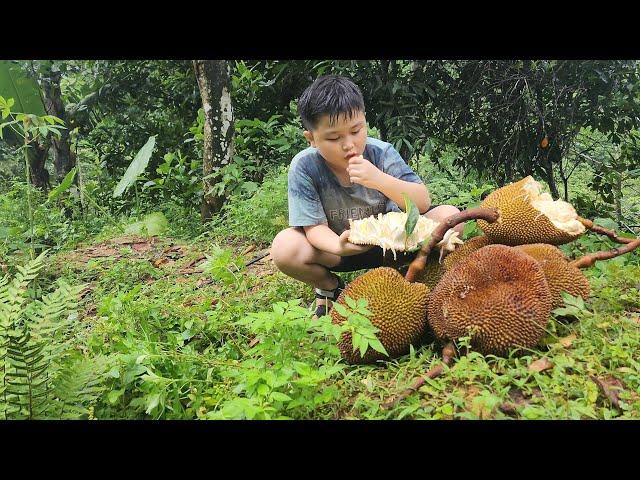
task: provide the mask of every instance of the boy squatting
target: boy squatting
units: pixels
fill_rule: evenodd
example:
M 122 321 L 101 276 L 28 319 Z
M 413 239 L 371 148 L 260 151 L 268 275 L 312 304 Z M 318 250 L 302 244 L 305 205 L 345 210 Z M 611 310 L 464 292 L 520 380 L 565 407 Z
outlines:
M 288 174 L 289 228 L 279 232 L 273 240 L 270 253 L 275 264 L 280 272 L 314 287 L 316 299 L 316 317 L 326 314 L 345 286 L 341 278 L 334 273 L 374 268 L 384 265 L 381 247 L 368 245 L 356 245 L 349 242 L 349 217 L 354 220 L 392 211 L 399 212 L 404 207 L 403 192 L 407 194 L 425 217 L 439 222 L 461 210 L 451 205 L 432 206 L 428 189 L 391 144 L 367 136 L 367 127 L 363 97 L 358 87 L 349 79 L 334 75 L 320 76 L 304 91 L 299 100 L 298 107 L 304 129 L 303 135 L 311 146 L 295 155 L 291 163 Z M 462 236 L 464 223 L 453 228 Z M 415 257 L 415 253 L 405 255 L 407 263 Z

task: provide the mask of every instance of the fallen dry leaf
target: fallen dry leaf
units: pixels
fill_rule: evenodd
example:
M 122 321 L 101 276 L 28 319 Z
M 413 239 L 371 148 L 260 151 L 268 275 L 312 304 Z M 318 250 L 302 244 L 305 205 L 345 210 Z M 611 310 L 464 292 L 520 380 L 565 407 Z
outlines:
M 255 250 L 256 249 L 256 245 L 251 245 L 245 249 L 241 254 L 241 255 L 245 255 Z
M 620 391 L 624 390 L 624 386 L 622 382 L 616 378 L 607 376 L 607 377 L 602 378 L 591 376 L 591 378 L 596 384 L 599 388 L 600 392 L 607 398 L 616 409 L 620 409 L 619 402 L 619 395 Z
M 137 252 L 143 252 L 147 251 L 152 248 L 152 245 L 147 242 L 137 242 L 132 244 L 131 243 L 131 248 Z
M 201 278 L 197 281 L 196 286 L 196 288 L 199 288 L 205 285 L 207 285 L 213 283 L 213 280 L 205 278 Z
M 119 251 L 115 249 L 107 247 L 95 247 L 89 249 L 85 251 L 85 256 L 90 258 L 99 257 L 104 257 L 115 256 L 119 257 Z
M 508 392 L 509 396 L 515 404 L 516 405 L 520 406 L 525 405 L 528 403 L 527 399 L 521 390 L 517 388 L 513 388 Z
M 255 276 L 259 278 L 269 275 L 273 275 L 275 272 L 271 270 L 266 269 L 256 273 Z
M 515 415 L 517 412 L 517 407 L 522 407 L 527 405 L 530 403 L 529 398 L 531 398 L 531 395 L 527 396 L 518 388 L 511 388 L 508 394 L 511 400 L 512 401 L 503 403 L 497 408 L 501 411 L 507 415 Z M 541 393 L 539 389 L 535 389 L 532 396 L 541 396 Z
M 574 340 L 577 338 L 575 334 L 571 334 L 567 336 L 559 339 L 559 343 L 563 346 L 568 348 L 569 347 L 570 347 Z
M 189 269 L 194 266 L 199 262 L 202 260 L 206 259 L 206 256 L 202 255 L 193 260 L 183 267 L 183 269 Z
M 152 261 L 153 266 L 157 268 L 164 264 L 169 263 L 169 262 L 173 263 L 174 261 L 166 257 L 162 257 Z
M 546 358 L 544 357 L 542 358 L 537 360 L 533 362 L 529 365 L 528 370 L 534 372 L 541 372 L 551 368 L 555 365 Z
M 185 268 L 187 269 L 182 269 L 177 272 L 183 275 L 189 275 L 197 273 L 203 273 L 199 270 L 197 270 L 190 268 Z
M 260 342 L 260 339 L 258 337 L 254 337 L 249 344 L 248 347 L 251 348 Z

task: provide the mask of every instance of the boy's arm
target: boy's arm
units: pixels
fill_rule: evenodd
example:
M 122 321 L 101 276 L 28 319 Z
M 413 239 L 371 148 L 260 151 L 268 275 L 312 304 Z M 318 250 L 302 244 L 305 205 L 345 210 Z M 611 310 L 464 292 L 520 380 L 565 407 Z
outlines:
M 325 224 L 309 226 L 302 227 L 310 244 L 319 250 L 341 256 L 350 256 L 365 252 L 372 248 L 374 245 L 357 245 L 353 244 L 348 241 L 349 234 L 349 230 L 345 231 L 339 236 L 335 233 Z
M 350 176 L 350 180 L 354 183 L 360 184 L 368 188 L 376 189 L 393 201 L 404 211 L 405 203 L 401 193 L 406 193 L 416 205 L 421 214 L 425 213 L 429 208 L 431 204 L 430 196 L 426 185 L 412 182 L 404 181 L 385 173 L 380 170 L 373 164 L 361 156 L 350 158 L 347 170 Z
M 405 207 L 405 202 L 402 196 L 403 192 L 407 194 L 416 205 L 421 215 L 427 211 L 431 204 L 430 196 L 426 185 L 401 180 L 378 170 L 380 173 L 380 178 L 377 183 L 377 186 L 371 187 L 377 189 L 387 197 L 396 203 L 400 209 L 404 211 Z

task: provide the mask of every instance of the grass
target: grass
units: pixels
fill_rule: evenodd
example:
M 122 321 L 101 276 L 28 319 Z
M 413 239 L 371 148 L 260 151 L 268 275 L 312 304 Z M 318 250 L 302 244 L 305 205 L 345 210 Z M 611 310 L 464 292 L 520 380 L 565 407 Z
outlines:
M 106 257 L 73 264 L 63 253 L 51 258 L 51 270 L 71 281 L 91 283 L 91 289 L 83 300 L 84 333 L 76 342 L 87 358 L 109 359 L 110 370 L 103 380 L 106 393 L 92 406 L 95 418 L 191 418 L 432 419 L 582 419 L 640 418 L 640 367 L 635 354 L 640 346 L 640 267 L 636 253 L 588 270 L 594 294 L 587 303 L 570 304 L 549 323 L 549 333 L 542 347 L 506 359 L 470 352 L 458 358 L 444 376 L 427 382 L 419 391 L 388 411 L 380 404 L 410 385 L 415 378 L 440 362 L 439 345 L 425 344 L 404 357 L 370 366 L 350 366 L 342 364 L 327 322 L 312 322 L 305 306 L 311 299 L 311 290 L 283 275 L 266 262 L 243 268 L 248 257 L 240 254 L 254 243 L 245 241 L 224 247 L 210 238 L 182 244 L 170 238 L 157 238 L 153 246 L 143 251 L 144 239 L 138 239 L 138 250 L 117 241 L 119 258 Z M 535 368 L 543 358 L 545 363 L 540 371 Z
M 636 253 L 598 264 L 586 271 L 594 292 L 586 303 L 567 298 L 567 303 L 549 322 L 547 335 L 540 347 L 505 358 L 485 356 L 468 349 L 442 376 L 426 382 L 418 391 L 387 411 L 380 405 L 409 386 L 419 376 L 440 363 L 440 346 L 432 342 L 419 346 L 401 358 L 366 366 L 345 366 L 337 349 L 336 330 L 326 317 L 314 323 L 306 306 L 312 299 L 311 289 L 278 272 L 268 258 L 246 267 L 247 262 L 267 249 L 270 240 L 286 223 L 286 170 L 274 172 L 254 196 L 229 202 L 221 216 L 202 228 L 196 216 L 171 207 L 164 208 L 170 227 L 156 238 L 123 234 L 118 228 L 106 227 L 81 244 L 74 233 L 72 245 L 49 252 L 47 269 L 40 279 L 41 287 L 60 277 L 73 284 L 87 284 L 77 309 L 79 326 L 72 346 L 83 371 L 98 372 L 100 394 L 84 406 L 92 419 L 245 419 L 639 419 L 640 411 L 640 368 L 636 353 L 640 347 L 640 256 Z M 476 204 L 487 186 L 466 182 L 463 189 L 451 190 L 450 181 L 434 182 L 434 198 L 467 207 Z M 611 248 L 609 240 L 589 235 L 562 249 L 571 256 Z M 462 339 L 459 345 L 464 352 L 469 339 Z M 363 272 L 346 274 L 347 281 Z M 464 231 L 475 232 L 472 224 Z

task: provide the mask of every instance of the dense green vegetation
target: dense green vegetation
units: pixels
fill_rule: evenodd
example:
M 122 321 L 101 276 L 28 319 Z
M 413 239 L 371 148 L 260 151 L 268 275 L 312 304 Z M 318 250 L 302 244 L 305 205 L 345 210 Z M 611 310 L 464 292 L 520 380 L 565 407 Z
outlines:
M 529 173 L 554 188 L 586 217 L 626 235 L 640 234 L 640 167 L 637 147 L 638 95 L 638 62 L 533 62 L 527 75 L 525 62 L 234 62 L 230 71 L 235 118 L 234 161 L 213 171 L 216 194 L 225 199 L 222 209 L 204 224 L 201 219 L 204 124 L 197 84 L 189 61 L 73 61 L 65 62 L 17 62 L 42 86 L 57 74 L 74 165 L 66 171 L 56 169 L 53 143 L 44 164 L 50 175 L 49 189 L 28 178 L 29 150 L 20 147 L 27 141 L 44 145 L 60 137 L 59 122 L 15 117 L 23 111 L 0 89 L 2 121 L 19 120 L 5 129 L 0 145 L 0 341 L 0 418 L 152 419 L 503 419 L 640 419 L 640 255 L 636 252 L 597 264 L 585 271 L 594 292 L 587 302 L 567 296 L 565 306 L 555 311 L 543 345 L 522 355 L 499 358 L 470 351 L 456 359 L 451 368 L 389 411 L 381 406 L 441 360 L 439 345 L 429 342 L 407 355 L 375 366 L 350 366 L 342 363 L 336 341 L 341 331 L 326 317 L 311 321 L 312 290 L 277 271 L 269 257 L 250 263 L 266 251 L 276 233 L 287 226 L 287 165 L 304 144 L 295 106 L 296 97 L 317 74 L 333 71 L 352 75 L 365 92 L 371 135 L 394 142 L 430 188 L 434 201 L 470 208 L 495 187 Z M 561 249 L 573 257 L 615 246 L 609 239 L 591 234 Z M 531 106 L 525 89 L 518 98 L 507 96 L 507 81 L 520 75 L 532 88 Z M 464 81 L 476 84 L 474 107 L 465 115 Z M 132 163 L 141 167 L 126 185 L 120 183 Z M 547 136 L 558 151 L 549 153 L 537 145 Z M 464 228 L 467 239 L 479 233 L 473 221 Z M 453 119 L 467 126 L 459 131 L 446 126 Z M 146 157 L 142 148 L 152 135 L 155 139 Z M 509 163 L 497 153 L 515 150 Z M 494 118 L 508 101 L 516 105 Z M 344 274 L 347 281 L 362 272 Z

